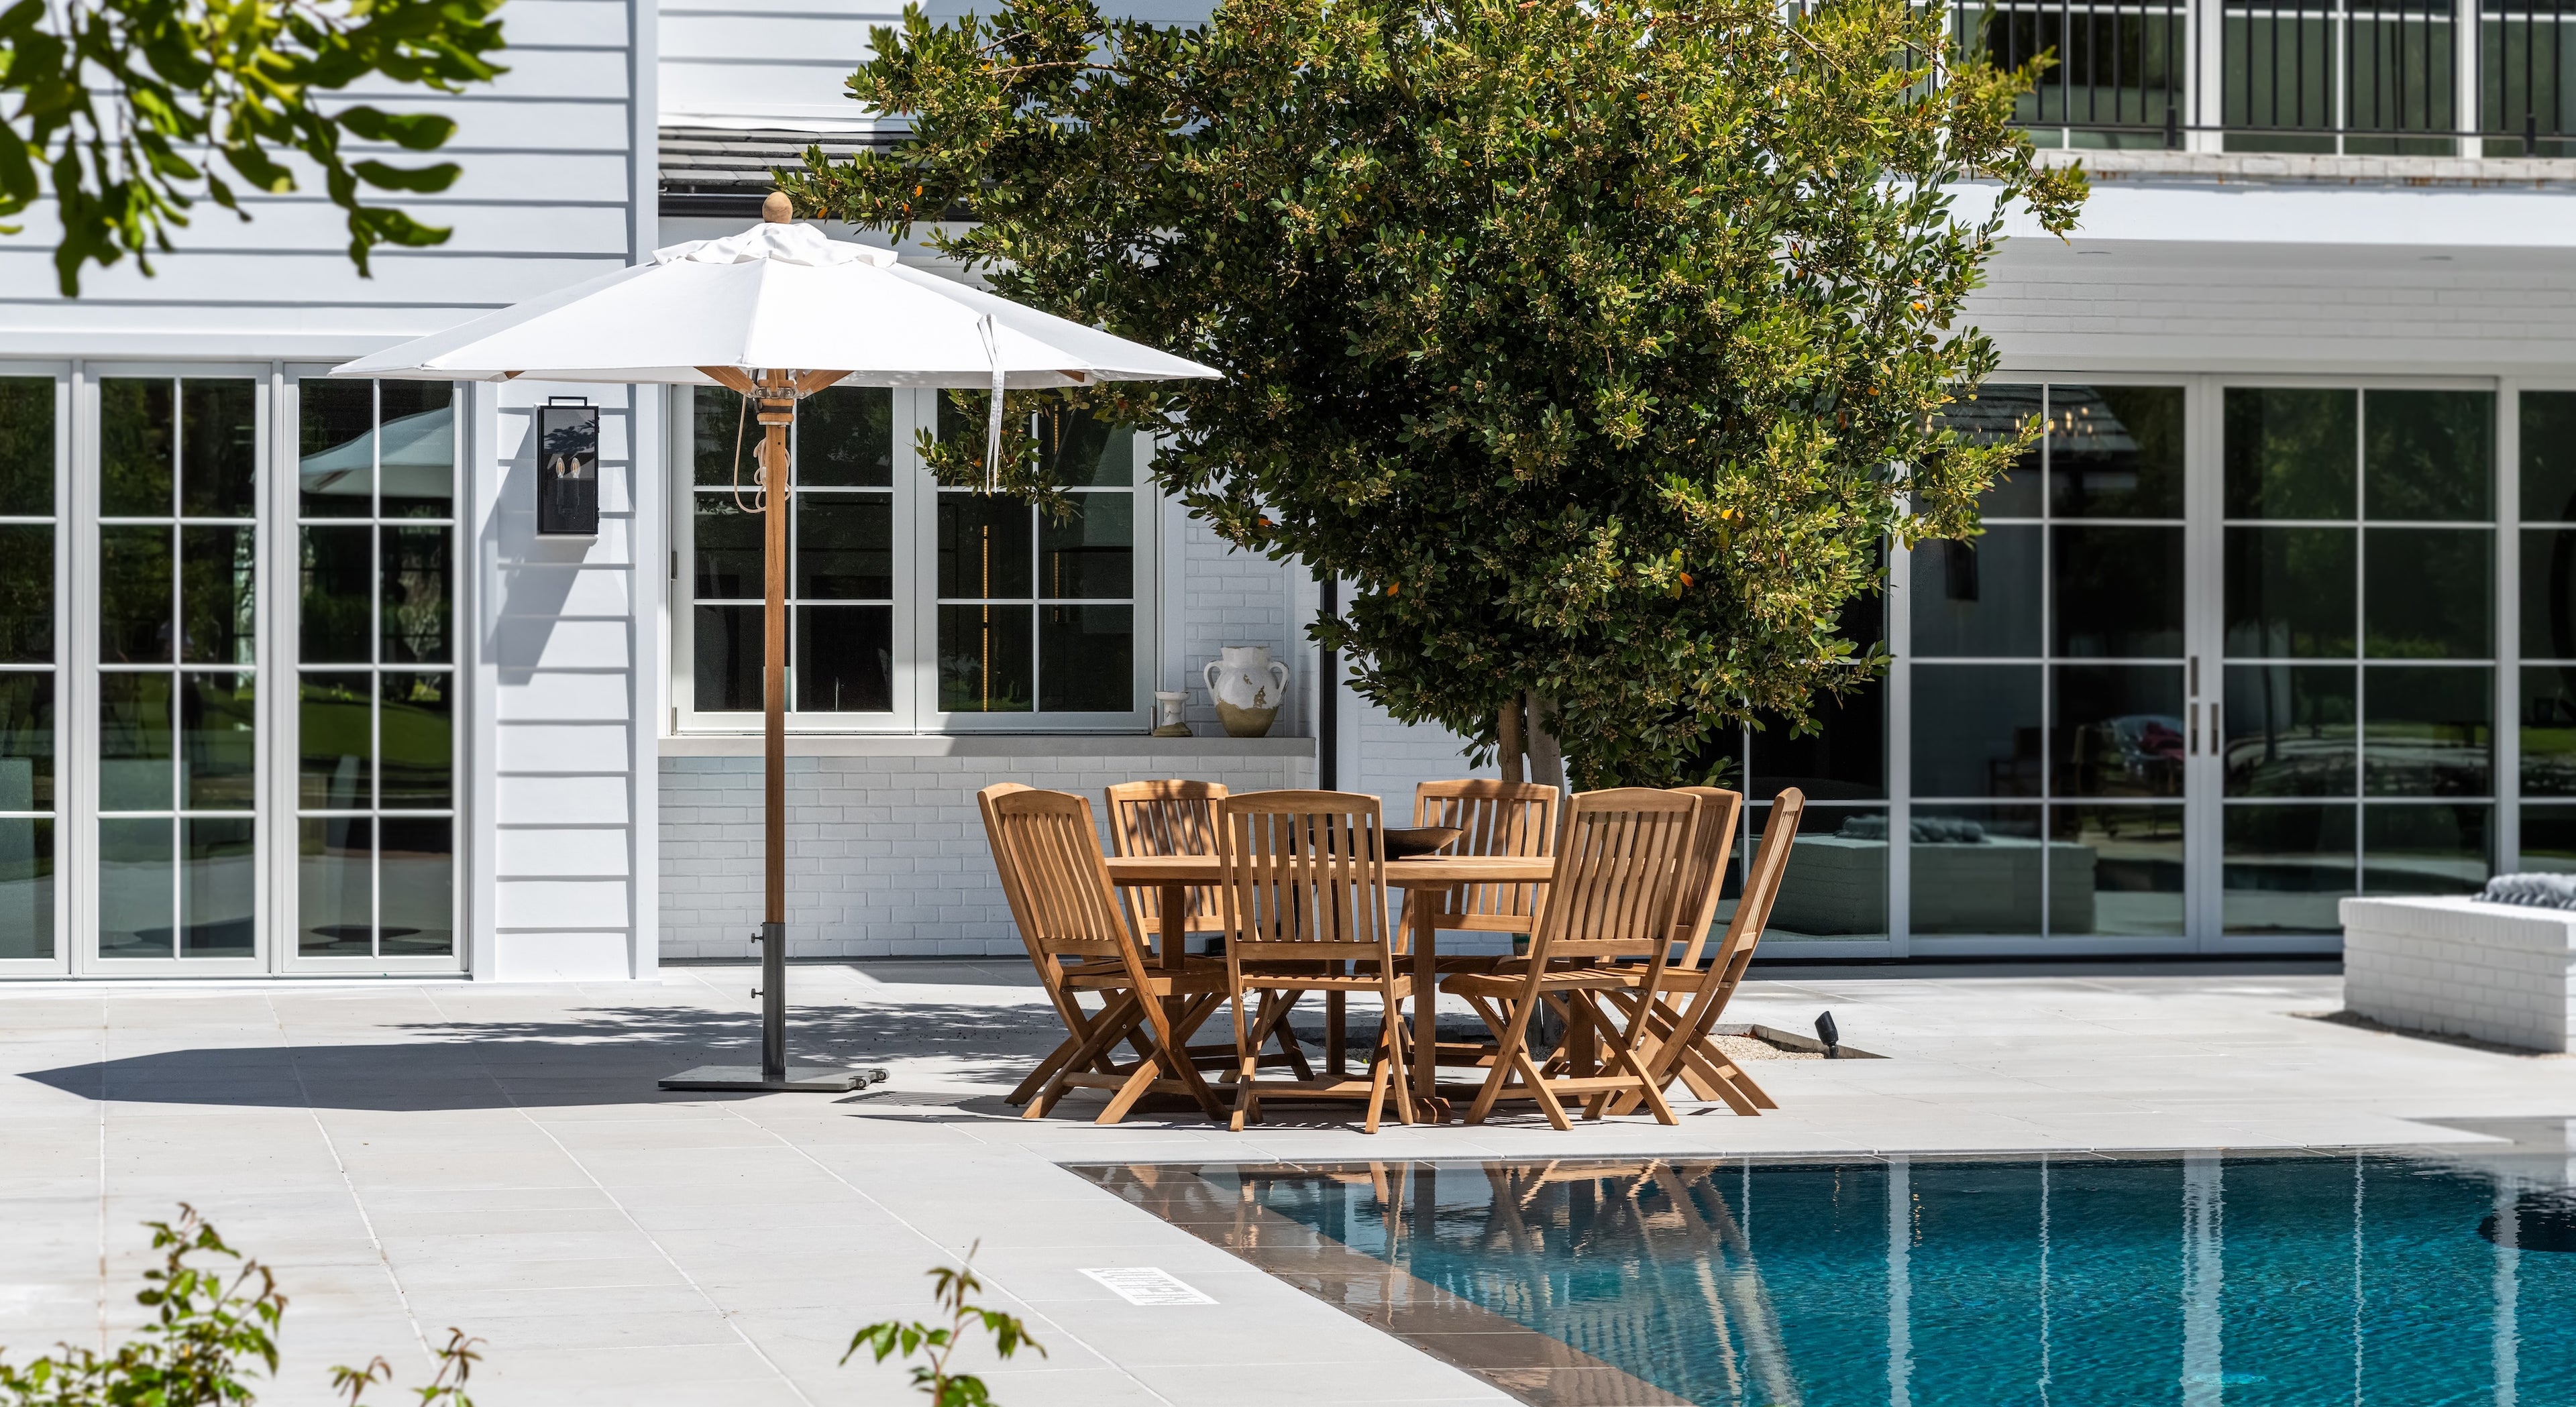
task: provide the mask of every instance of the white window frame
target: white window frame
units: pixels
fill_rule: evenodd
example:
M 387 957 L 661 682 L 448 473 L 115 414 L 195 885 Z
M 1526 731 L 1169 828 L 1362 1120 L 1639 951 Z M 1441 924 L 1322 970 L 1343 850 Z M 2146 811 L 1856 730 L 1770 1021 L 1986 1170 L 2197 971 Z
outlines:
M 93 846 L 78 841 L 83 812 L 75 804 L 73 728 L 77 674 L 73 617 L 82 607 L 73 588 L 80 535 L 73 502 L 79 370 L 75 363 L 59 361 L 0 362 L 0 376 L 52 379 L 54 390 L 54 538 L 55 624 L 54 655 L 53 954 L 50 958 L 0 959 L 0 977 L 60 977 L 72 972 L 75 934 L 95 929 L 75 922 L 74 875 L 87 865 Z
M 1132 709 L 1110 712 L 950 713 L 937 707 L 937 486 L 920 460 L 915 441 L 921 428 L 936 426 L 939 390 L 898 388 L 892 391 L 893 539 L 892 710 L 883 714 L 788 712 L 786 724 L 791 735 L 1066 734 L 1139 734 L 1149 727 L 1159 658 L 1160 624 L 1157 551 L 1163 499 L 1148 473 L 1154 437 L 1137 431 L 1134 527 L 1131 553 Z M 669 503 L 673 523 L 667 577 L 670 600 L 670 727 L 675 734 L 738 735 L 760 732 L 763 716 L 757 711 L 700 711 L 695 700 L 695 497 L 693 397 L 702 390 L 673 387 L 668 425 Z
M 279 580 L 270 644 L 263 651 L 263 672 L 275 668 L 272 751 L 262 816 L 271 858 L 271 923 L 278 971 L 349 976 L 458 974 L 467 968 L 471 938 L 464 923 L 472 831 L 468 812 L 469 704 L 473 674 L 468 645 L 474 619 L 467 600 L 472 573 L 471 497 L 464 465 L 474 403 L 468 382 L 451 384 L 452 441 L 449 587 L 451 812 L 450 897 L 451 951 L 443 955 L 305 956 L 300 948 L 300 678 L 300 425 L 302 380 L 327 378 L 328 365 L 287 365 L 280 370 L 266 520 L 277 527 L 265 540 L 263 580 Z M 376 487 L 382 491 L 382 419 L 378 406 Z M 381 910 L 381 815 L 371 827 L 378 850 L 378 903 Z M 381 782 L 381 738 L 373 765 Z M 393 667 L 368 665 L 371 679 Z M 371 517 L 365 520 L 378 533 L 386 520 Z M 370 588 L 382 589 L 380 561 Z

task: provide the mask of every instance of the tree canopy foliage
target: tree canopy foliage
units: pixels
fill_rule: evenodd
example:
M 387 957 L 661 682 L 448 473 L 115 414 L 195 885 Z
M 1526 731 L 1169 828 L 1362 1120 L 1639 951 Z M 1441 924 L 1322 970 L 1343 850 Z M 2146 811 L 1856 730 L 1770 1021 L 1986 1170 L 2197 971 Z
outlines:
M 284 194 L 297 190 L 296 164 L 316 167 L 326 196 L 345 213 L 349 255 L 364 275 L 375 245 L 426 246 L 444 242 L 450 231 L 421 224 L 397 208 L 367 204 L 361 187 L 415 193 L 443 192 L 460 172 L 452 162 L 408 167 L 342 150 L 343 137 L 417 153 L 442 147 L 456 128 L 448 117 L 332 103 L 328 95 L 372 76 L 449 93 L 504 72 L 489 57 L 502 46 L 498 0 L 15 0 L 0 10 L 0 218 L 19 215 L 50 194 L 61 225 L 54 260 L 62 293 L 77 297 L 82 270 L 133 255 L 144 270 L 200 198 L 244 216 L 241 193 Z
M 1225 0 L 1204 27 L 1104 19 L 1090 0 L 1009 0 L 993 15 L 937 25 L 912 8 L 849 83 L 856 100 L 912 124 L 905 143 L 780 174 L 801 210 L 934 241 L 1013 297 L 1212 364 L 1226 380 L 1079 390 L 1076 402 L 1168 434 L 1155 472 L 1231 542 L 1354 581 L 1355 596 L 1313 632 L 1353 661 L 1355 687 L 1404 721 L 1435 721 L 1490 746 L 1525 699 L 1582 784 L 1689 782 L 1714 731 L 1765 713 L 1803 724 L 1815 694 L 1849 688 L 1874 665 L 1835 632 L 1841 606 L 1882 583 L 1885 542 L 1973 532 L 1975 497 L 2019 448 L 1945 430 L 1940 408 L 1997 364 L 1989 339 L 1954 325 L 2013 208 L 2062 234 L 2086 194 L 2080 170 L 2042 167 L 2008 119 L 2030 77 L 1959 57 L 1939 7 L 1847 0 L 1795 11 L 1770 0 Z M 1027 451 L 1006 461 L 1005 483 L 1040 496 L 1053 487 Z M 968 481 L 981 444 L 939 450 L 942 477 Z M 962 203 L 975 223 L 936 223 Z

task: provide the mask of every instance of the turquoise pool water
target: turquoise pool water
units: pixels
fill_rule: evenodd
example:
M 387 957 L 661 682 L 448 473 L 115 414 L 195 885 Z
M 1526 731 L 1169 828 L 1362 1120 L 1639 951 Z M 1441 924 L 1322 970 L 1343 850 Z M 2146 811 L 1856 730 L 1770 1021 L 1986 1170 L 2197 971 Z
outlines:
M 1388 1164 L 1372 1178 L 1319 1171 L 1241 1169 L 1209 1175 L 1241 1183 L 1260 1205 L 1696 1403 L 1780 1407 L 2216 1404 L 2497 1404 L 2502 1407 L 2576 1404 L 2576 1251 L 2565 1194 L 2503 1174 L 2413 1157 L 2363 1155 L 1617 1164 Z

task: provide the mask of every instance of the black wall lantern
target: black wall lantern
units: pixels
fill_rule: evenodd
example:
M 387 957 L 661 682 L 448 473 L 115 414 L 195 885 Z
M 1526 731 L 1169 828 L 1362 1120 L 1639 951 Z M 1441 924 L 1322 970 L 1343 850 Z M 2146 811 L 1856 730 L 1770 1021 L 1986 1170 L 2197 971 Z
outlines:
M 535 411 L 538 441 L 537 488 L 538 534 L 545 536 L 596 537 L 598 529 L 598 410 L 583 398 L 555 397 Z

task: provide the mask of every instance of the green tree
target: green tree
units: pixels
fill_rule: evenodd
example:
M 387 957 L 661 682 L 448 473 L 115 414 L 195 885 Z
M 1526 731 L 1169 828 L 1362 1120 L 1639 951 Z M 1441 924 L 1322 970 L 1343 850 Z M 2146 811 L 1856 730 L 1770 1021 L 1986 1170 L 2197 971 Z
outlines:
M 202 198 L 248 219 L 241 194 L 284 194 L 299 188 L 295 165 L 305 164 L 346 217 L 349 256 L 364 275 L 375 245 L 426 246 L 444 242 L 450 231 L 420 224 L 398 209 L 366 203 L 362 188 L 417 193 L 443 192 L 460 172 L 452 162 L 408 167 L 342 151 L 344 137 L 422 153 L 442 146 L 456 129 L 448 117 L 333 102 L 330 94 L 370 76 L 447 93 L 502 73 L 489 57 L 503 46 L 497 0 L 17 0 L 0 14 L 0 221 L 20 214 L 50 195 L 60 226 L 55 261 L 61 292 L 75 297 L 86 265 L 110 266 L 131 253 L 148 275 L 153 250 L 170 250 L 169 233 Z
M 855 99 L 912 124 L 906 143 L 835 165 L 817 152 L 781 179 L 801 209 L 909 236 L 918 224 L 1007 295 L 1215 365 L 1226 380 L 1065 392 L 1095 412 L 1167 432 L 1156 474 L 1232 543 L 1355 581 L 1355 598 L 1312 630 L 1354 660 L 1354 686 L 1402 720 L 1439 722 L 1490 747 L 1527 727 L 1534 759 L 1556 750 L 1582 785 L 1695 781 L 1712 731 L 1767 712 L 1804 725 L 1813 695 L 1848 688 L 1875 666 L 1835 632 L 1839 607 L 1882 583 L 1883 543 L 1974 531 L 1974 497 L 2028 440 L 1974 443 L 1942 427 L 1942 405 L 1997 364 L 1989 339 L 1954 324 L 2015 207 L 2054 233 L 2071 229 L 2086 189 L 2079 169 L 2041 167 L 2008 118 L 2031 78 L 1956 56 L 1939 5 L 1839 0 L 1797 14 L 1764 0 L 1229 0 L 1199 29 L 1104 20 L 1089 0 L 1008 0 L 995 15 L 936 26 L 912 8 L 848 85 Z M 1036 456 L 1015 441 L 1003 482 L 1041 498 L 1050 489 Z M 981 444 L 947 446 L 931 462 L 947 482 L 972 482 Z M 979 223 L 933 224 L 961 204 Z

